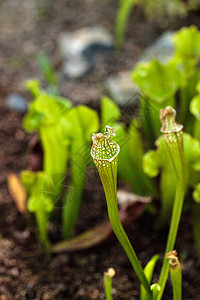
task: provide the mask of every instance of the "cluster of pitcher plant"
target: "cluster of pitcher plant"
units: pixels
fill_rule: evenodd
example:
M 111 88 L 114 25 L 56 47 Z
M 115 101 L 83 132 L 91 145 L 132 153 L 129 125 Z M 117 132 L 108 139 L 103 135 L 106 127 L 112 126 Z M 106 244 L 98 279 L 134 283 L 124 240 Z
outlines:
M 27 81 L 27 88 L 32 93 L 34 100 L 30 103 L 28 111 L 23 120 L 25 130 L 32 133 L 37 131 L 42 148 L 42 166 L 39 170 L 29 169 L 21 172 L 20 178 L 27 194 L 27 207 L 28 211 L 35 214 L 38 230 L 38 236 L 48 253 L 61 251 L 70 245 L 76 224 L 81 206 L 82 196 L 88 167 L 96 165 L 104 188 L 111 226 L 128 257 L 141 283 L 141 299 L 161 299 L 164 291 L 169 269 L 173 287 L 174 299 L 181 299 L 181 269 L 174 246 L 182 210 L 185 206 L 192 214 L 197 249 L 200 255 L 200 219 L 200 146 L 200 72 L 198 66 L 200 59 L 200 33 L 195 26 L 191 26 L 180 30 L 174 34 L 173 40 L 174 46 L 174 55 L 165 64 L 155 59 L 149 62 L 139 62 L 132 73 L 132 79 L 138 86 L 140 91 L 137 112 L 133 108 L 133 114 L 127 118 L 124 108 L 120 109 L 113 100 L 106 96 L 102 97 L 100 118 L 97 111 L 83 105 L 72 107 L 71 101 L 59 95 L 56 77 L 43 56 L 39 57 L 43 64 L 46 76 L 50 83 L 50 87 L 48 91 L 42 89 L 37 80 Z M 122 226 L 117 203 L 117 172 L 121 180 L 129 184 L 133 193 L 142 196 L 148 195 L 160 200 L 161 206 L 159 222 L 165 227 L 171 219 L 166 249 L 160 276 L 157 283 L 151 283 L 154 268 L 159 256 L 154 256 L 144 268 L 139 264 L 137 257 Z M 51 245 L 48 230 L 49 223 L 55 223 L 61 218 L 63 241 L 57 245 Z M 104 277 L 107 299 L 112 299 L 111 291 L 113 271 L 108 271 Z M 84 240 L 89 234 L 79 236 L 84 246 Z M 67 173 L 70 178 L 70 182 L 65 189 Z M 106 124 L 105 133 L 95 133 L 103 130 Z M 90 157 L 91 136 L 93 143 Z M 177 121 L 174 120 L 177 111 Z

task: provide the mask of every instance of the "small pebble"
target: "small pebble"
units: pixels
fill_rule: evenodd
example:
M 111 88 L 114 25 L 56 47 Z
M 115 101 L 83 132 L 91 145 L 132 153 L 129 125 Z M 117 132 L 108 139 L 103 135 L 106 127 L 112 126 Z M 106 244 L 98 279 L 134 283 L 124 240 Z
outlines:
M 21 96 L 17 94 L 12 94 L 8 96 L 5 101 L 8 108 L 12 110 L 13 111 L 15 111 L 21 113 L 25 113 L 27 110 L 27 103 L 26 99 L 25 99 Z

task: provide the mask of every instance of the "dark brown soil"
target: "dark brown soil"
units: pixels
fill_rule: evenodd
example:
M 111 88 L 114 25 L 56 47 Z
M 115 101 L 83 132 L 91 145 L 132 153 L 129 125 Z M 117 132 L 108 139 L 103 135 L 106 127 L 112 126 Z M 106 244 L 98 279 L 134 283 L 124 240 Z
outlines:
M 20 0 L 1 0 L 0 5 L 0 22 L 1 26 L 0 45 L 0 156 L 0 250 L 0 299 L 5 300 L 41 299 L 46 300 L 51 299 L 105 299 L 103 287 L 103 273 L 111 266 L 115 267 L 116 273 L 113 284 L 113 296 L 115 300 L 126 299 L 139 299 L 139 283 L 121 247 L 115 238 L 101 245 L 90 250 L 71 254 L 61 254 L 48 258 L 41 254 L 36 254 L 40 247 L 37 243 L 30 220 L 19 213 L 7 190 L 6 177 L 9 172 L 18 172 L 26 167 L 27 159 L 27 147 L 30 137 L 23 130 L 21 124 L 22 116 L 7 109 L 4 103 L 5 97 L 12 92 L 19 92 L 28 97 L 24 87 L 24 81 L 32 77 L 41 78 L 36 59 L 36 53 L 43 51 L 51 58 L 56 68 L 60 67 L 60 58 L 57 46 L 57 35 L 64 30 L 73 30 L 88 25 L 102 25 L 113 33 L 113 25 L 116 9 L 116 1 L 81 0 L 65 1 L 59 0 L 49 1 L 48 9 L 44 9 L 46 1 Z M 155 24 L 146 21 L 138 9 L 132 15 L 123 51 L 112 56 L 100 59 L 93 73 L 80 80 L 72 81 L 65 81 L 60 77 L 60 85 L 62 94 L 76 103 L 89 103 L 91 107 L 98 107 L 100 98 L 103 93 L 104 80 L 110 74 L 120 71 L 130 69 L 140 55 L 142 50 L 154 41 L 161 31 Z M 187 212 L 182 218 L 176 248 L 180 255 L 183 272 L 183 300 L 200 299 L 200 287 L 199 280 L 200 264 L 194 250 L 190 217 Z M 156 253 L 162 256 L 167 235 L 167 231 L 157 232 L 154 227 L 156 221 L 153 216 L 145 212 L 139 219 L 128 227 L 127 232 L 143 265 Z M 83 204 L 77 229 L 77 233 L 87 229 L 97 224 L 106 217 L 106 209 L 105 200 L 100 182 L 94 169 L 94 176 L 89 176 L 87 182 L 84 193 Z M 200 25 L 199 16 L 194 14 L 181 23 L 188 24 L 193 23 Z M 173 299 L 169 282 L 163 299 Z M 43 3 L 44 8 L 40 13 L 36 8 L 36 3 Z M 156 268 L 154 282 L 157 280 L 161 263 Z

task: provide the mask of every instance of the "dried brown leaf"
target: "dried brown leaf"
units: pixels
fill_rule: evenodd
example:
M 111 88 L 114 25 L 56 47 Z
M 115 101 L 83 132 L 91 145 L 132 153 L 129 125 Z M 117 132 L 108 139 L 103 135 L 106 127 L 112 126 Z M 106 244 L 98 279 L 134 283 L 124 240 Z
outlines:
M 12 173 L 11 173 L 7 176 L 7 180 L 8 188 L 9 192 L 13 199 L 19 211 L 24 214 L 25 212 L 26 214 L 26 193 L 24 188 L 20 181 L 18 176 L 16 174 Z
M 112 228 L 108 219 L 103 222 L 95 227 L 75 237 L 65 241 L 63 241 L 55 245 L 51 249 L 53 253 L 68 252 L 72 252 L 87 249 L 95 246 L 103 242 L 109 238 L 113 233 Z M 119 196 L 121 199 L 119 202 L 119 212 L 121 221 L 124 226 L 127 226 L 132 221 L 139 217 L 144 210 L 147 204 L 149 204 L 151 201 L 150 197 L 143 197 L 129 193 L 125 191 L 120 191 Z

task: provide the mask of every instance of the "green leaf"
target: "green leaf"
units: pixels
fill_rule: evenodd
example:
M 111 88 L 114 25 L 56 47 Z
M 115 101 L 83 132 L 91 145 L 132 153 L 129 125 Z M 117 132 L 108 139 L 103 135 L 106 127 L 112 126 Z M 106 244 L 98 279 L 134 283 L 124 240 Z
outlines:
M 79 124 L 79 125 L 82 129 L 82 131 L 87 142 L 91 140 L 92 133 L 96 132 L 98 130 L 99 126 L 99 120 L 98 113 L 94 110 L 86 106 L 81 105 L 77 107 L 77 116 Z
M 60 134 L 62 138 L 62 141 L 71 139 L 72 140 L 79 139 L 78 135 L 84 136 L 84 140 L 86 141 L 90 141 L 91 139 L 92 133 L 96 132 L 98 130 L 99 126 L 99 120 L 98 115 L 96 111 L 88 107 L 83 105 L 80 105 L 76 107 L 71 109 L 70 111 L 65 114 L 61 121 L 62 125 L 60 128 Z
M 173 203 L 173 199 L 175 194 L 176 185 L 177 181 L 175 172 L 173 170 L 173 166 L 171 162 L 170 157 L 164 138 L 161 136 L 156 142 L 157 148 L 155 151 L 151 150 L 143 156 L 143 167 L 144 171 L 148 176 L 153 177 L 158 176 L 159 172 L 161 173 L 160 180 L 160 187 L 162 199 L 162 217 L 165 219 L 170 212 Z M 200 179 L 200 174 L 198 173 L 200 170 L 200 144 L 199 140 L 184 132 L 183 137 L 184 156 L 185 164 L 185 175 L 186 181 L 185 185 L 186 189 L 189 187 L 194 187 Z
M 20 179 L 27 193 L 29 193 L 30 190 L 32 185 L 33 185 L 36 178 L 36 173 L 33 172 L 28 170 L 24 170 L 26 171 L 22 171 L 20 175 Z
M 187 27 L 183 28 L 176 33 L 174 35 L 175 54 L 176 56 L 177 57 L 186 62 L 186 64 L 189 59 L 192 59 L 196 61 L 200 58 L 200 33 L 197 28 L 198 27 L 192 26 L 188 27 L 187 29 Z
M 121 117 L 121 113 L 119 108 L 114 102 L 114 101 L 109 98 L 105 96 L 104 96 L 101 101 L 101 120 L 104 127 L 106 125 L 113 126 L 114 123 L 115 125 L 115 122 L 119 121 L 120 117 Z
M 25 84 L 28 91 L 32 92 L 31 93 L 35 98 L 39 96 L 42 92 L 41 87 L 40 89 L 40 84 L 39 80 L 35 79 L 30 80 L 26 81 L 26 84 Z
M 41 94 L 32 104 L 31 110 L 32 109 L 33 109 L 37 112 L 43 113 L 44 115 L 43 124 L 41 125 L 46 125 L 46 126 L 54 124 L 58 119 L 60 115 L 60 110 L 53 98 L 51 97 L 47 94 Z
M 25 117 L 23 123 L 25 127 L 26 125 L 25 130 L 26 128 L 30 131 L 31 128 L 34 128 L 34 124 L 38 130 L 38 126 L 50 126 L 56 123 L 56 122 L 59 118 L 60 114 L 60 110 L 54 99 L 47 94 L 39 94 L 41 95 L 36 98 L 36 100 L 29 105 L 29 109 L 28 113 Z
M 154 255 L 151 259 L 147 264 L 144 269 L 145 274 L 147 277 L 149 281 L 150 284 L 151 282 L 151 281 L 154 269 L 157 262 L 159 258 L 159 255 Z
M 184 133 L 183 137 L 184 147 L 184 152 L 185 160 L 188 171 L 189 172 L 200 171 L 200 141 L 196 138 L 192 137 L 190 134 Z M 190 178 L 191 174 L 189 174 L 189 181 L 190 183 Z
M 97 112 L 85 106 L 81 105 L 70 110 L 61 120 L 62 124 L 60 127 L 60 135 L 63 142 L 71 142 L 70 153 L 71 162 L 70 166 L 71 176 L 70 190 L 66 193 L 64 202 L 65 204 L 63 210 L 63 231 L 65 238 L 69 238 L 72 234 L 74 229 L 80 208 L 83 188 L 84 187 L 86 170 L 90 157 L 88 157 L 89 151 L 91 144 L 90 145 L 91 138 L 93 133 L 97 131 L 99 127 L 99 120 Z M 74 195 L 74 190 L 77 192 Z
M 191 100 L 190 105 L 190 111 L 195 117 L 199 122 L 200 120 L 200 94 L 196 96 Z
M 51 98 L 52 97 L 59 107 L 61 111 L 61 113 L 62 115 L 68 111 L 70 108 L 71 110 L 72 105 L 70 100 L 66 98 L 59 96 L 55 95 L 51 95 L 50 93 Z
M 44 77 L 48 84 L 53 85 L 57 85 L 57 78 L 56 73 L 50 61 L 46 55 L 44 54 L 39 54 L 37 58 L 42 72 L 44 76 Z
M 37 131 L 39 131 L 40 127 L 43 122 L 44 118 L 45 117 L 43 113 L 40 113 L 33 110 L 29 109 L 28 113 L 26 115 L 23 120 L 23 126 L 26 131 L 31 133 Z
M 144 62 L 138 63 L 135 69 L 132 73 L 132 78 L 134 82 L 138 85 L 142 93 L 151 100 L 160 105 L 163 104 L 174 96 L 180 85 L 180 73 L 178 69 L 177 62 L 174 60 L 169 61 L 167 64 L 163 64 L 157 60 L 153 60 L 150 62 Z
M 155 266 L 159 258 L 159 255 L 154 255 L 151 259 L 147 264 L 144 269 L 144 272 L 146 276 L 149 283 L 150 285 L 151 283 L 152 277 Z M 141 284 L 140 291 L 140 300 L 145 300 L 147 299 L 147 295 L 145 290 L 143 286 Z
M 116 30 L 115 36 L 116 44 L 116 48 L 119 49 L 121 48 L 123 43 L 125 31 L 129 16 L 134 5 L 140 1 L 138 0 L 129 0 L 123 1 L 125 0 L 120 0 L 119 2 L 119 6 L 116 19 Z
M 169 154 L 167 150 L 166 144 L 164 139 L 163 136 L 161 136 L 156 140 L 155 144 L 157 148 L 156 150 L 151 150 L 144 155 L 143 158 L 143 167 L 145 172 L 148 176 L 153 177 L 157 176 L 159 172 L 162 168 L 166 166 L 166 167 L 169 166 Z
M 49 212 L 53 210 L 53 203 L 51 197 L 48 195 L 51 195 L 51 189 L 52 181 L 50 177 L 46 173 L 42 172 L 36 172 L 38 173 L 33 172 L 26 170 L 28 171 L 23 171 L 21 174 L 21 180 L 29 195 L 27 206 L 28 210 L 31 212 L 36 212 L 41 210 L 44 211 Z
M 49 94 L 44 91 L 40 89 L 38 81 L 32 81 L 28 83 L 30 89 L 34 90 L 36 85 L 39 90 L 39 93 L 34 93 L 36 98 L 29 106 L 29 111 L 25 116 L 23 120 L 23 124 L 26 130 L 30 132 L 37 131 L 39 132 L 40 138 L 42 145 L 44 154 L 43 165 L 43 171 L 52 176 L 56 174 L 63 178 L 65 176 L 67 164 L 68 155 L 68 151 L 67 147 L 70 141 L 63 143 L 62 138 L 60 135 L 60 131 L 62 126 L 62 122 L 61 121 L 63 117 L 71 108 L 71 103 L 69 100 L 59 96 Z M 60 183 L 60 188 L 57 187 L 58 193 L 61 189 L 61 182 Z M 55 198 L 59 195 L 55 196 Z
M 61 117 L 70 109 L 71 105 L 70 101 L 61 97 L 55 96 L 50 95 L 46 93 L 41 93 L 29 106 L 29 110 L 25 117 L 24 116 L 23 124 L 26 130 L 29 131 L 34 131 L 39 130 L 40 126 L 51 126 L 58 122 Z
M 160 171 L 161 174 L 160 179 L 160 186 L 162 205 L 161 216 L 163 224 L 168 219 L 173 203 L 176 186 L 176 177 L 167 147 L 163 135 L 156 140 L 157 149 L 153 151 L 151 150 L 143 156 L 143 169 L 146 174 L 151 177 L 157 177 Z
M 161 160 L 157 151 L 150 150 L 150 151 L 146 153 L 143 157 L 143 169 L 146 174 L 150 177 L 154 177 L 158 176 L 161 166 Z
M 31 197 L 28 199 L 27 208 L 30 212 L 39 212 L 43 207 L 46 212 L 50 212 L 52 211 L 54 206 L 53 205 L 52 199 L 49 197 L 44 197 L 43 202 L 44 203 L 39 203 L 38 199 L 35 198 L 35 197 Z
M 142 142 L 141 133 L 141 127 L 138 121 L 139 120 L 133 119 L 131 122 L 128 132 L 130 140 L 130 152 L 132 159 L 133 160 L 142 162 L 143 153 L 144 153 Z
M 156 193 L 152 180 L 144 173 L 142 166 L 142 160 L 144 152 L 140 132 L 140 127 L 138 121 L 135 119 L 133 119 L 127 132 L 125 129 L 125 126 L 120 124 L 115 124 L 114 126 L 116 130 L 116 136 L 112 139 L 119 144 L 121 150 L 119 154 L 119 164 L 118 162 L 119 170 L 119 174 L 122 180 L 130 184 L 134 193 L 141 195 L 146 195 L 147 193 L 151 193 L 151 195 L 155 195 Z
M 27 208 L 31 213 L 35 213 L 39 234 L 39 238 L 45 246 L 47 252 L 49 252 L 50 248 L 47 232 L 49 213 L 53 210 L 54 206 L 51 196 L 52 192 L 50 189 L 45 188 L 52 185 L 52 181 L 50 176 L 43 172 L 39 172 L 35 173 L 30 171 L 24 171 L 21 175 L 22 182 L 27 190 L 28 194 Z
M 200 94 L 200 79 L 197 83 L 196 88 L 197 92 Z
M 196 185 L 192 195 L 194 200 L 198 203 L 200 203 L 200 183 Z

